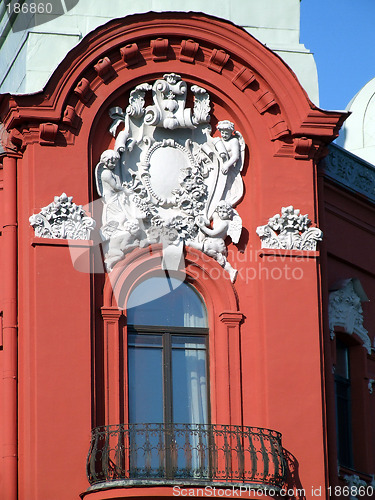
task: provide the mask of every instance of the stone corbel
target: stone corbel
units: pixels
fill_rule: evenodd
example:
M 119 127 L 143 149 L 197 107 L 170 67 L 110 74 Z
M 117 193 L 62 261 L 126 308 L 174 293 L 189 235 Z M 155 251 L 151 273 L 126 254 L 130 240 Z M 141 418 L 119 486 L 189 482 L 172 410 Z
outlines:
M 73 128 L 77 128 L 79 124 L 80 119 L 76 112 L 75 108 L 73 106 L 67 105 L 63 114 L 62 122 L 67 125 Z
M 239 90 L 243 91 L 256 80 L 254 73 L 248 68 L 244 67 L 242 67 L 234 77 L 232 80 L 232 82 Z
M 290 134 L 290 132 L 286 122 L 279 116 L 281 115 L 275 115 L 273 121 L 274 122 L 269 125 L 269 128 L 271 136 L 271 140 L 274 141 Z
M 104 83 L 106 82 L 115 76 L 115 71 L 109 58 L 107 57 L 103 57 L 105 58 L 100 59 L 94 67 L 95 70 L 98 75 L 102 80 Z
M 41 145 L 54 145 L 57 136 L 58 130 L 58 125 L 53 123 L 42 123 L 39 127 L 39 141 Z
M 24 144 L 24 139 L 23 134 L 16 129 L 12 129 L 9 134 L 9 141 L 17 147 L 17 149 L 21 149 Z
M 191 63 L 194 63 L 195 57 L 199 47 L 199 44 L 193 40 L 189 39 L 187 40 L 183 40 L 181 43 L 180 55 L 179 57 L 180 61 Z
M 209 60 L 208 67 L 210 69 L 220 74 L 222 70 L 227 63 L 230 57 L 224 50 L 218 49 L 213 49 Z
M 152 57 L 154 61 L 162 61 L 167 60 L 168 56 L 169 43 L 168 39 L 161 38 L 157 38 L 157 39 L 151 41 L 151 49 Z
M 276 105 L 277 105 L 276 97 L 275 96 L 272 92 L 266 91 L 255 101 L 254 105 L 260 114 L 264 113 L 272 107 Z
M 128 44 L 120 49 L 120 53 L 126 67 L 132 66 L 137 64 L 140 60 L 141 56 L 139 49 L 136 43 L 131 43 L 133 44 Z
M 84 104 L 87 104 L 90 100 L 93 95 L 93 92 L 90 86 L 90 82 L 85 78 L 82 78 L 75 88 L 74 92 Z

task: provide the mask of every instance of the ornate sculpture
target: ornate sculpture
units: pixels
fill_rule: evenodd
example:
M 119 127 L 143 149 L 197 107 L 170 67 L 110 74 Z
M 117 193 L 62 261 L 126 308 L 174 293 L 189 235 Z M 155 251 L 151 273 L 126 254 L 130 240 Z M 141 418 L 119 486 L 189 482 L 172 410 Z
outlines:
M 267 225 L 259 226 L 256 231 L 261 240 L 261 247 L 273 249 L 290 249 L 307 250 L 316 251 L 317 242 L 322 240 L 323 232 L 317 228 L 310 228 L 311 221 L 308 218 L 307 214 L 300 216 L 300 210 L 296 209 L 292 206 L 287 207 L 282 207 L 281 215 L 277 214 L 270 218 Z
M 55 196 L 53 202 L 47 206 L 41 209 L 40 213 L 32 215 L 29 220 L 35 231 L 35 236 L 44 238 L 63 239 L 76 239 L 88 240 L 90 237 L 90 231 L 95 228 L 95 220 L 87 216 L 81 205 L 77 205 L 71 201 L 73 200 L 64 193 L 60 196 Z
M 201 243 L 189 242 L 190 245 L 199 249 L 216 260 L 229 274 L 232 281 L 236 278 L 237 272 L 226 259 L 227 255 L 227 249 L 225 243 L 225 238 L 229 235 L 234 243 L 238 243 L 242 229 L 242 221 L 237 212 L 233 209 L 229 203 L 223 200 L 217 206 L 211 218 L 212 222 L 212 229 L 209 221 L 201 216 L 196 219 L 196 223 L 205 237 Z
M 142 83 L 130 92 L 129 103 L 125 112 L 119 107 L 112 108 L 109 113 L 113 121 L 109 131 L 116 137 L 114 149 L 103 152 L 96 168 L 96 178 L 98 193 L 102 196 L 103 208 L 101 235 L 104 241 L 106 266 L 109 271 L 129 251 L 135 247 L 159 242 L 163 244 L 164 253 L 163 266 L 167 269 L 176 269 L 182 264 L 183 243 L 197 247 L 220 262 L 234 281 L 236 273 L 226 259 L 225 236 L 231 236 L 233 242 L 238 242 L 242 227 L 240 216 L 232 207 L 241 199 L 243 192 L 241 173 L 243 167 L 245 143 L 241 135 L 228 120 L 220 121 L 217 128 L 221 135 L 213 138 L 210 123 L 210 97 L 206 90 L 195 85 L 190 88 L 193 98 L 193 109 L 187 108 L 188 86 L 178 74 L 170 73 L 152 84 Z M 153 104 L 146 107 L 146 95 L 152 93 Z M 213 222 L 213 229 L 207 226 L 211 218 Z M 133 233 L 129 228 L 132 221 Z
M 363 327 L 363 315 L 362 302 L 369 301 L 358 279 L 343 280 L 332 287 L 329 297 L 329 325 L 331 334 L 331 338 L 334 338 L 334 330 L 335 326 L 342 326 L 348 334 L 357 334 L 361 339 L 366 350 L 371 354 L 371 341 L 368 335 L 368 331 Z

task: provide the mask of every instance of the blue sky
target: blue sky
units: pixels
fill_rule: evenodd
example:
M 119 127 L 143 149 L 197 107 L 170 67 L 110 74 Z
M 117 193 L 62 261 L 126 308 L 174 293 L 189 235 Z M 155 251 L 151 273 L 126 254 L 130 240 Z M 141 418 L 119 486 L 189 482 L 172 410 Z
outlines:
M 320 108 L 338 110 L 344 109 L 355 94 L 371 79 L 375 77 L 375 0 L 301 0 L 301 21 L 300 40 L 314 55 L 318 70 L 320 97 Z

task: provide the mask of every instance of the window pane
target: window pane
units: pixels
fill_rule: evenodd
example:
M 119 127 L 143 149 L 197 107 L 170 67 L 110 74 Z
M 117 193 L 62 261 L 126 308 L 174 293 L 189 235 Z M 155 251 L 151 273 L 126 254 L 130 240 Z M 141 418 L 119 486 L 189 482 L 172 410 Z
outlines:
M 190 336 L 172 335 L 172 348 L 189 349 L 206 349 L 205 341 L 205 337 L 201 336 Z
M 184 337 L 186 346 L 192 346 L 184 349 L 178 348 L 172 348 L 172 386 L 173 396 L 173 423 L 207 424 L 207 388 L 206 365 L 206 353 L 203 348 L 202 343 L 198 343 L 196 338 L 192 337 L 188 338 Z M 194 348 L 199 345 L 199 349 Z
M 158 347 L 137 347 L 129 346 L 128 353 L 129 394 L 129 423 L 163 423 L 163 408 L 162 349 Z M 132 335 L 132 337 L 144 337 L 139 334 L 139 336 Z
M 349 348 L 337 338 L 336 343 L 336 366 L 335 373 L 340 376 L 346 379 L 349 379 Z
M 190 285 L 175 278 L 168 278 L 165 276 L 154 276 L 140 283 L 131 293 L 127 304 L 127 317 L 129 325 L 179 326 L 180 327 L 207 327 L 206 311 L 201 299 L 195 290 Z
M 152 334 L 153 335 L 144 334 L 140 334 L 128 333 L 128 345 L 134 347 L 138 346 L 139 347 L 162 347 L 162 335 Z

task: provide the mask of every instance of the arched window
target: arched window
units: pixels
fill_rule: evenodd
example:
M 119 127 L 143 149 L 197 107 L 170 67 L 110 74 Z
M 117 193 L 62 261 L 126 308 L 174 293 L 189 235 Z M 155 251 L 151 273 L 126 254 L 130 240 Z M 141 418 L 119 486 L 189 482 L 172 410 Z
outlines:
M 130 472 L 133 477 L 157 477 L 162 476 L 172 478 L 187 475 L 203 477 L 207 474 L 207 457 L 200 456 L 199 450 L 208 448 L 208 411 L 207 348 L 208 334 L 206 309 L 200 296 L 190 284 L 169 276 L 152 276 L 138 285 L 130 294 L 127 305 L 128 351 L 128 417 L 130 433 Z
M 207 371 L 207 356 L 208 330 L 206 309 L 201 298 L 192 286 L 173 277 L 161 276 L 153 276 L 139 284 L 130 294 L 127 305 L 128 345 L 128 385 L 129 423 L 142 424 L 154 423 L 177 424 L 208 424 Z

